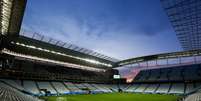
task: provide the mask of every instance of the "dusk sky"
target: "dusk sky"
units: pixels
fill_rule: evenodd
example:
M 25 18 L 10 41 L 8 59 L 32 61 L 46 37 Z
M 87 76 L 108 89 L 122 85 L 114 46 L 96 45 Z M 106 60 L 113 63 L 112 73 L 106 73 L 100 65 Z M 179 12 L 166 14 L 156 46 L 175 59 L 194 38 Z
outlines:
M 66 42 L 72 43 L 85 48 L 90 49 L 103 54 L 109 56 L 122 60 L 123 59 L 154 54 L 169 52 L 178 51 L 182 50 L 175 33 L 163 9 L 162 8 L 159 0 L 28 0 L 22 28 L 29 31 L 36 32 L 40 33 L 46 36 L 50 37 Z

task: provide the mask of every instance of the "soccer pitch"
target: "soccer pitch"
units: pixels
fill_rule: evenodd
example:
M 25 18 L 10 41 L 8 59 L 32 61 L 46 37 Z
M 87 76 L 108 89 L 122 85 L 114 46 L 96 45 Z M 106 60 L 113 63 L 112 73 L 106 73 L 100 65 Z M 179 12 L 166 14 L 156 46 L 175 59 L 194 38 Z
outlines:
M 139 94 L 123 93 L 112 93 L 108 94 L 97 94 L 89 95 L 91 94 L 85 95 L 71 95 L 57 96 L 43 97 L 41 98 L 45 100 L 46 101 L 176 101 L 180 98 L 179 96 L 169 95 L 152 94 Z

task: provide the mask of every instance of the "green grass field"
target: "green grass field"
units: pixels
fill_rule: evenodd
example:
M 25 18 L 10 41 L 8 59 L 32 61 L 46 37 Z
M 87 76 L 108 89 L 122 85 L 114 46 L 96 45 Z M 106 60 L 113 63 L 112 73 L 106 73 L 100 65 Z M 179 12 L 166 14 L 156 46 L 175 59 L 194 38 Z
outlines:
M 41 98 L 44 99 L 46 100 L 44 101 L 175 101 L 180 98 L 179 96 L 169 95 L 150 94 L 139 94 L 123 93 L 113 93 L 111 94 L 102 94 L 86 95 L 71 95 L 59 96 L 43 97 Z

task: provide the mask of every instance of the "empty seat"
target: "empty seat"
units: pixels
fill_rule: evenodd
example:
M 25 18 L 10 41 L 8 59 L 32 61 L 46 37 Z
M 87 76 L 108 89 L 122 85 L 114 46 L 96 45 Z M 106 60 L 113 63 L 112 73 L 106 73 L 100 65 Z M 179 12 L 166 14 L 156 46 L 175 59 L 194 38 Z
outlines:
M 131 86 L 126 84 L 122 84 L 118 86 L 120 87 L 120 90 L 121 88 L 124 92 L 126 89 L 129 89 L 127 88 Z
M 126 92 L 134 92 L 134 90 L 140 85 L 138 84 L 135 84 L 131 85 L 131 86 L 127 88 Z
M 51 86 L 50 82 L 37 82 L 38 85 L 40 89 L 47 89 L 45 90 L 50 91 L 51 94 L 57 94 L 57 93 L 53 87 Z
M 201 79 L 199 75 L 198 76 L 197 67 L 186 67 L 184 70 L 183 75 L 184 73 L 184 79 L 187 80 L 200 80 Z
M 155 93 L 156 90 L 158 86 L 158 84 L 152 84 L 148 85 L 148 86 L 144 92 L 149 93 Z
M 67 94 L 71 92 L 65 87 L 65 85 L 61 82 L 51 82 L 54 87 L 58 92 L 58 93 L 63 94 Z
M 170 84 L 160 84 L 156 92 L 157 93 L 168 93 L 170 86 Z
M 109 88 L 116 92 L 118 92 L 119 87 L 117 86 L 119 85 L 113 84 L 108 86 L 110 87 Z
M 173 81 L 183 80 L 182 73 L 181 75 L 182 71 L 182 68 L 172 68 L 171 71 L 168 76 L 169 76 L 169 79 Z
M 149 70 L 144 70 L 140 71 L 140 72 L 136 77 L 134 81 L 140 81 L 138 82 L 142 81 L 146 81 L 148 79 L 149 75 L 150 75 Z
M 183 83 L 179 83 L 177 84 L 172 84 L 172 86 L 169 92 L 171 94 L 183 94 L 184 92 L 184 84 Z
M 72 93 L 77 92 L 82 92 L 82 90 L 77 87 L 77 86 L 70 82 L 64 82 L 64 83 L 67 87 Z
M 11 87 L 4 83 L 0 82 L 0 97 L 1 101 L 41 101 L 41 100 L 37 98 L 23 93 L 16 89 Z
M 92 85 L 100 90 L 100 91 L 108 93 L 108 92 L 112 92 L 112 90 L 103 84 L 92 84 Z
M 185 93 L 187 94 L 193 91 L 194 91 L 195 88 L 193 83 L 188 83 L 190 84 L 186 84 L 186 88 Z
M 156 81 L 160 76 L 160 70 L 158 69 L 152 69 L 154 70 L 150 70 L 150 76 L 148 80 L 151 81 Z
M 94 92 L 101 92 L 101 90 L 100 90 L 91 84 L 85 83 L 82 84 L 84 85 L 89 89 Z
M 146 90 L 147 84 L 140 84 L 140 86 L 133 91 L 136 92 L 144 92 L 145 88 Z
M 160 81 L 168 81 L 168 74 L 170 70 L 169 68 L 165 68 L 160 70 L 161 74 L 160 72 L 160 77 L 157 79 Z
M 12 86 L 13 87 L 14 87 L 20 90 L 25 90 L 21 85 L 16 82 L 14 81 L 16 80 L 6 79 L 0 79 L 2 81 Z
M 38 95 L 40 94 L 40 92 L 38 88 L 37 87 L 36 83 L 33 81 L 23 81 L 23 87 L 28 91 L 33 94 Z
M 187 96 L 183 101 L 201 101 L 201 93 L 199 92 L 192 94 Z

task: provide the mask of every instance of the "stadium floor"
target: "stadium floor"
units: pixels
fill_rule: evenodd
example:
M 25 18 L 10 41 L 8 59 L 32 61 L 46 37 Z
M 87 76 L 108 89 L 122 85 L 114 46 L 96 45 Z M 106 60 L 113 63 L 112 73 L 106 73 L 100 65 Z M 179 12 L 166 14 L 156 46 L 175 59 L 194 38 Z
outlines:
M 41 98 L 46 100 L 44 101 L 176 101 L 180 98 L 179 96 L 169 95 L 152 94 L 139 94 L 123 93 L 111 93 L 113 94 L 109 93 L 111 94 L 102 94 L 86 95 L 73 95 L 57 96 L 43 97 Z

